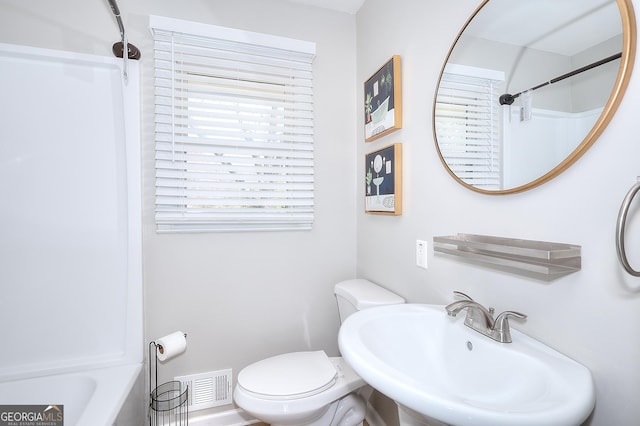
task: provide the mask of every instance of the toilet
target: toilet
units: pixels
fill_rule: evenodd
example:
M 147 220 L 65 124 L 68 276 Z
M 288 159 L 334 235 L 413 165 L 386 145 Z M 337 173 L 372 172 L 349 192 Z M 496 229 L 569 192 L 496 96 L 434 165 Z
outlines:
M 341 357 L 328 357 L 324 351 L 305 351 L 284 354 L 261 360 L 246 367 L 239 372 L 234 393 L 234 400 L 237 405 L 256 418 L 273 426 L 354 426 L 362 424 L 366 410 L 366 399 L 363 395 L 372 390 L 366 384 Z M 337 283 L 334 288 L 341 323 L 349 316 L 357 311 L 377 306 L 405 303 L 403 298 L 365 279 L 354 279 Z

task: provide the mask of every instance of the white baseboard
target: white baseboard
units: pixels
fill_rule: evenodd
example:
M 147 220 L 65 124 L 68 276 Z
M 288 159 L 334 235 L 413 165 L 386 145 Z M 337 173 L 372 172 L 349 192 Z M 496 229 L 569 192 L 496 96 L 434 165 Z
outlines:
M 189 424 L 193 426 L 244 426 L 261 422 L 241 409 L 232 409 L 216 413 L 202 414 L 190 413 L 189 418 Z M 382 418 L 371 404 L 367 404 L 367 409 L 366 420 L 370 426 L 387 426 Z
M 230 410 L 207 414 L 202 414 L 190 413 L 189 418 L 189 424 L 197 426 L 241 426 L 259 423 L 259 421 L 240 409 L 232 409 Z

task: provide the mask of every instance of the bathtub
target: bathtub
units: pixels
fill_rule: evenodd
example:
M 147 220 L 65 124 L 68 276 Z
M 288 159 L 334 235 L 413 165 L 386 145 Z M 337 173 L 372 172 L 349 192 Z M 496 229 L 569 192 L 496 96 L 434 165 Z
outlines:
M 123 404 L 143 368 L 141 364 L 128 364 L 118 366 L 19 380 L 0 382 L 0 404 L 5 405 L 64 405 L 64 426 L 112 426 Z

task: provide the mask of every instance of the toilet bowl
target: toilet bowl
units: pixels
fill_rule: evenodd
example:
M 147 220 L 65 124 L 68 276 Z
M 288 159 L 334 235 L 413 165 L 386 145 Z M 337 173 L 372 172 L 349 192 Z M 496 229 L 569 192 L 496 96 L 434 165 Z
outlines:
M 240 371 L 234 391 L 234 400 L 237 405 L 256 418 L 273 426 L 354 426 L 361 425 L 366 412 L 366 401 L 372 389 L 355 373 L 342 357 L 328 357 L 324 351 L 305 351 L 279 355 L 253 363 Z M 357 279 L 340 282 L 334 287 L 341 321 L 358 310 L 389 304 L 405 303 L 401 297 L 367 280 Z
M 367 385 L 341 357 L 328 357 L 323 351 L 289 353 L 265 359 L 250 365 L 240 372 L 234 392 L 234 400 L 241 407 L 255 417 L 274 426 L 292 425 L 337 426 L 354 426 L 361 423 L 366 409 L 366 403 L 361 396 L 353 392 Z

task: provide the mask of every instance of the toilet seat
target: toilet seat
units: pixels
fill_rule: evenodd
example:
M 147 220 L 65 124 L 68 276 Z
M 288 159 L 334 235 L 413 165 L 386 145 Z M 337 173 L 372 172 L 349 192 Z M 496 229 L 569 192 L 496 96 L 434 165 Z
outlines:
M 322 392 L 334 385 L 338 377 L 338 372 L 324 351 L 312 351 L 289 353 L 276 356 L 259 361 L 246 367 L 238 374 L 237 384 L 253 396 L 264 399 L 293 399 L 306 398 Z

